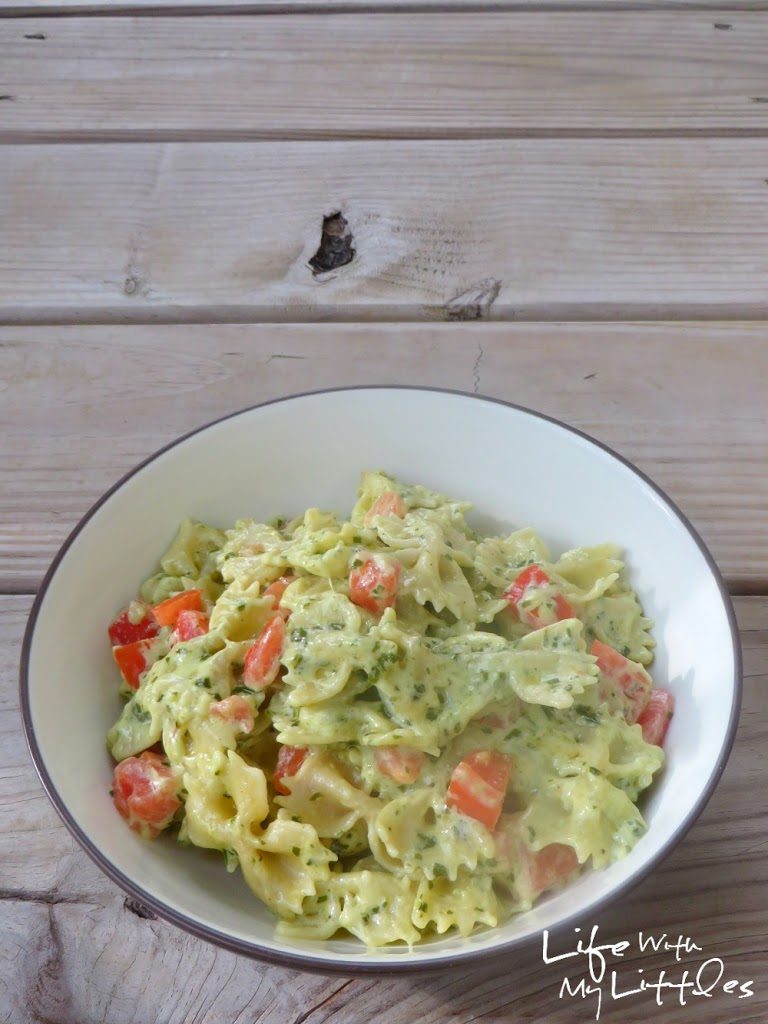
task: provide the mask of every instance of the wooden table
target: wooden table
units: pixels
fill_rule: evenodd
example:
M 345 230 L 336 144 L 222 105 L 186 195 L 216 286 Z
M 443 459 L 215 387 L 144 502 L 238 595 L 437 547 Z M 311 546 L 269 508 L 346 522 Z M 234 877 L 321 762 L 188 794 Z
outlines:
M 658 871 L 598 922 L 604 940 L 634 939 L 639 930 L 690 936 L 703 950 L 684 957 L 689 968 L 720 955 L 728 977 L 755 981 L 751 1000 L 724 994 L 656 1007 L 650 993 L 603 1005 L 601 1020 L 756 1024 L 768 1018 L 768 835 L 766 745 L 768 738 L 768 406 L 768 3 L 467 0 L 160 0 L 0 0 L 0 645 L 0 1020 L 6 1024 L 322 1024 L 544 1021 L 560 1024 L 594 1019 L 594 1002 L 559 998 L 565 967 L 543 964 L 539 946 L 505 964 L 418 979 L 338 980 L 261 966 L 190 938 L 124 898 L 75 845 L 44 796 L 24 747 L 15 688 L 19 643 L 33 594 L 59 544 L 93 501 L 128 468 L 174 436 L 223 413 L 275 396 L 328 385 L 391 382 L 440 385 L 510 399 L 569 421 L 615 447 L 657 480 L 686 511 L 711 547 L 734 595 L 745 656 L 745 698 L 739 733 L 725 777 L 698 824 Z M 681 975 L 672 952 L 634 954 L 627 976 Z

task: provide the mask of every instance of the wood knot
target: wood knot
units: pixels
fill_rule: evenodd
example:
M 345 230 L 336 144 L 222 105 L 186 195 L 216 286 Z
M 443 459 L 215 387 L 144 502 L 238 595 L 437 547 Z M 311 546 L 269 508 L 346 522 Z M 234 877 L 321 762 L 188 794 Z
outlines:
M 355 256 L 355 250 L 353 246 L 353 236 L 348 227 L 348 223 L 342 212 L 338 211 L 323 218 L 322 230 L 320 243 L 316 252 L 308 262 L 315 276 L 334 270 L 351 263 Z

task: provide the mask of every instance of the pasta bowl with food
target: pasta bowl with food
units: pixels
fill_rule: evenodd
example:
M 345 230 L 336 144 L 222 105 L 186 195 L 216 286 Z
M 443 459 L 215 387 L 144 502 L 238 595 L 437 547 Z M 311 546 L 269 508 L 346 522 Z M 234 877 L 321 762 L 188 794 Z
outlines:
M 162 917 L 226 948 L 289 966 L 342 973 L 423 970 L 506 952 L 568 922 L 587 920 L 655 868 L 695 819 L 719 779 L 733 739 L 741 694 L 739 646 L 731 605 L 713 560 L 685 518 L 651 482 L 616 454 L 564 424 L 506 403 L 440 390 L 360 387 L 293 396 L 246 410 L 195 431 L 151 457 L 108 492 L 77 527 L 54 562 L 32 610 L 21 662 L 22 712 L 32 755 L 47 792 L 70 830 L 107 875 Z

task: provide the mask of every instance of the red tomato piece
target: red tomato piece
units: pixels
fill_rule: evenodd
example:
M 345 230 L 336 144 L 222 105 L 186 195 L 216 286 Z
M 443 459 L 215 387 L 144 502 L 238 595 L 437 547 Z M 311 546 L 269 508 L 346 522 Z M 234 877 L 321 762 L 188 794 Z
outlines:
M 613 648 L 595 639 L 590 648 L 590 653 L 596 657 L 598 666 L 603 675 L 623 691 L 626 706 L 625 717 L 630 724 L 636 723 L 648 704 L 652 689 L 651 678 L 643 666 L 626 658 Z
M 264 591 L 264 596 L 271 596 L 273 599 L 273 605 L 275 609 L 286 621 L 290 615 L 290 611 L 281 607 L 281 603 L 283 595 L 288 586 L 297 578 L 292 575 L 285 575 L 272 582 Z
M 291 791 L 281 781 L 285 778 L 295 776 L 299 770 L 309 752 L 307 747 L 285 746 L 280 747 L 275 770 L 273 774 L 273 783 L 275 792 L 287 796 Z
M 506 721 L 499 713 L 493 713 L 479 717 L 474 720 L 477 725 L 483 728 L 496 729 L 500 729 L 505 727 Z
M 479 750 L 470 753 L 465 756 L 463 763 L 467 764 L 487 783 L 497 789 L 505 792 L 508 785 L 511 772 L 511 760 L 509 756 L 498 752 L 487 750 Z
M 183 641 L 187 641 L 207 633 L 209 629 L 209 621 L 204 612 L 186 610 L 179 613 L 174 630 L 171 635 L 171 644 Z
M 130 828 L 147 838 L 156 838 L 162 830 L 168 826 L 181 805 L 178 795 L 179 785 L 170 767 L 161 756 L 153 752 L 145 751 L 138 757 L 130 757 L 118 763 L 114 770 L 113 797 L 116 808 L 129 824 Z
M 523 827 L 521 813 L 503 815 L 494 834 L 497 856 L 507 867 L 515 871 L 517 880 L 524 894 L 534 899 L 543 892 L 563 884 L 578 871 L 579 861 L 572 847 L 558 843 L 550 844 L 538 851 L 532 851 L 523 839 Z
M 647 743 L 662 746 L 671 720 L 674 714 L 675 702 L 673 694 L 662 689 L 653 689 L 646 707 L 637 719 L 638 724 L 642 726 L 643 737 Z
M 125 607 L 113 621 L 108 628 L 108 633 L 112 646 L 127 645 L 143 639 L 151 638 L 158 633 L 159 627 L 150 606 L 135 602 L 136 608 L 144 611 L 143 616 L 134 623 L 129 616 L 130 607 Z
M 203 612 L 203 593 L 201 589 L 191 589 L 172 596 L 154 607 L 153 612 L 158 623 L 163 626 L 175 627 L 180 613 L 184 611 Z
M 559 594 L 555 594 L 553 598 L 555 604 L 556 616 L 556 621 L 562 621 L 566 619 L 577 617 L 573 606 L 569 603 L 565 597 Z
M 484 729 L 508 729 L 519 719 L 519 711 L 515 706 L 508 709 L 484 714 L 474 719 L 474 724 Z
M 280 661 L 285 640 L 285 622 L 279 614 L 269 620 L 256 641 L 246 654 L 244 662 L 243 684 L 252 688 L 257 689 L 268 687 L 276 678 L 280 667 Z
M 133 690 L 138 689 L 143 675 L 166 651 L 166 646 L 159 637 L 150 637 L 129 644 L 113 647 L 113 656 L 127 685 Z
M 379 556 L 375 556 L 352 570 L 349 577 L 350 598 L 353 603 L 375 614 L 381 614 L 385 609 L 394 606 L 400 573 L 400 565 L 396 562 L 389 562 Z
M 511 771 L 511 759 L 506 755 L 491 751 L 476 751 L 466 756 L 456 767 L 451 776 L 446 799 L 447 805 L 462 813 L 479 821 L 492 831 L 495 827 L 500 816 Z
M 539 565 L 533 564 L 523 569 L 514 582 L 502 596 L 514 610 L 521 622 L 537 629 L 565 619 L 576 617 L 574 609 L 563 595 L 553 591 L 550 578 Z M 535 591 L 547 590 L 541 603 L 535 608 L 521 607 L 521 603 L 530 599 Z
M 377 769 L 401 785 L 416 782 L 420 776 L 426 762 L 426 755 L 421 751 L 414 748 L 399 746 L 382 746 L 375 749 L 374 756 Z
M 254 725 L 254 716 L 250 705 L 243 695 L 236 694 L 210 705 L 210 714 L 234 725 L 245 734 L 252 732 Z
M 366 527 L 372 526 L 375 517 L 381 515 L 387 515 L 400 517 L 404 517 L 407 511 L 407 506 L 403 499 L 395 492 L 391 491 L 385 491 L 375 500 L 366 514 L 364 519 L 364 523 Z
M 532 564 L 522 570 L 510 588 L 505 592 L 504 597 L 512 604 L 516 606 L 525 595 L 527 589 L 532 587 L 541 588 L 548 586 L 550 582 L 550 578 L 539 565 Z
M 538 851 L 531 854 L 530 877 L 533 888 L 539 893 L 549 890 L 563 883 L 577 871 L 579 867 L 577 855 L 572 847 L 564 844 L 555 843 L 547 846 Z
M 287 587 L 297 578 L 292 575 L 286 575 L 280 577 L 272 582 L 264 591 L 264 596 L 268 595 L 273 597 L 275 606 L 277 608 Z

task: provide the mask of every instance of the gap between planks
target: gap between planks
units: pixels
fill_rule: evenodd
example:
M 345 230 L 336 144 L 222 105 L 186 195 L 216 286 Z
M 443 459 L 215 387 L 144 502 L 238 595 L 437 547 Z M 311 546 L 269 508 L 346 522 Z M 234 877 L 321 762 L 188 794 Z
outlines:
M 433 142 L 541 140 L 641 140 L 658 139 L 693 140 L 768 139 L 768 128 L 730 128 L 722 125 L 709 128 L 652 128 L 644 129 L 622 128 L 506 128 L 499 126 L 486 128 L 430 129 L 413 129 L 403 128 L 372 130 L 271 130 L 161 129 L 157 130 L 129 129 L 83 131 L 79 130 L 0 130 L 0 146 L 55 145 L 191 143 L 349 142 L 377 142 L 386 141 Z
M 0 327 L 147 326 L 221 325 L 356 324 L 372 326 L 378 323 L 412 325 L 456 320 L 445 306 L 427 307 L 420 302 L 413 305 L 299 306 L 284 307 L 234 305 L 230 306 L 143 306 L 134 311 L 123 307 L 76 308 L 58 307 L 19 308 L 0 306 Z M 533 324 L 592 323 L 624 325 L 632 323 L 654 324 L 663 322 L 708 324 L 717 322 L 762 324 L 768 320 L 768 306 L 753 304 L 737 304 L 700 306 L 691 304 L 661 305 L 639 304 L 585 304 L 513 306 L 494 304 L 491 315 L 466 318 L 499 323 L 529 323 Z

